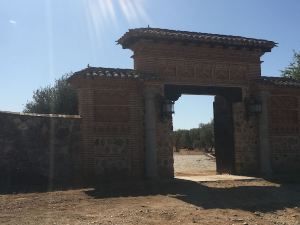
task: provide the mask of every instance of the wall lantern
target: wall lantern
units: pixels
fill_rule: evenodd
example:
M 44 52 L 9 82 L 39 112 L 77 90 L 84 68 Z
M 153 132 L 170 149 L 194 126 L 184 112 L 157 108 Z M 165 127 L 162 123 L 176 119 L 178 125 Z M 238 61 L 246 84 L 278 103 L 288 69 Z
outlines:
M 163 107 L 163 115 L 166 116 L 172 116 L 170 115 L 174 114 L 174 101 L 166 100 L 165 102 L 164 100 Z
M 250 96 L 250 97 L 246 99 L 246 104 L 247 112 L 249 115 L 258 114 L 262 112 L 262 105 L 261 101 L 260 101 L 256 98 L 254 96 Z

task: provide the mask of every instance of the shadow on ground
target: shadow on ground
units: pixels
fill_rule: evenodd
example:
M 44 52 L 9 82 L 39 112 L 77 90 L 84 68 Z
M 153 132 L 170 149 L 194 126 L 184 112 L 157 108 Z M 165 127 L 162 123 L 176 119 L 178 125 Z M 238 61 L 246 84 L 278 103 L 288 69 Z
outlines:
M 109 185 L 91 190 L 85 191 L 86 194 L 95 198 L 122 197 L 130 197 L 160 195 L 166 195 L 183 201 L 190 204 L 207 209 L 239 209 L 249 211 L 270 212 L 286 208 L 295 207 L 300 207 L 300 184 L 288 184 L 277 186 L 253 186 L 249 182 L 250 186 L 243 185 L 239 185 L 232 187 L 224 187 L 220 188 L 216 187 L 210 187 L 204 184 L 190 181 L 179 180 L 175 179 L 174 181 L 158 182 L 154 183 L 150 182 L 134 183 L 120 186 L 116 185 Z
M 134 197 L 162 195 L 177 199 L 201 208 L 208 209 L 239 209 L 252 212 L 256 211 L 263 212 L 271 212 L 287 208 L 300 207 L 300 184 L 299 180 L 293 180 L 283 181 L 279 179 L 267 181 L 231 181 L 227 184 L 226 181 L 214 182 L 198 182 L 176 179 L 163 181 L 144 181 L 128 182 L 110 183 L 102 184 L 97 187 L 84 187 L 89 189 L 83 190 L 87 195 L 96 199 L 115 197 Z M 2 192 L 0 187 L 0 194 L 19 193 L 46 192 L 50 190 L 68 190 L 72 188 L 61 186 L 54 187 L 44 186 L 36 185 L 38 186 L 19 187 L 15 189 L 11 187 Z M 82 186 L 75 186 L 71 189 L 82 189 Z

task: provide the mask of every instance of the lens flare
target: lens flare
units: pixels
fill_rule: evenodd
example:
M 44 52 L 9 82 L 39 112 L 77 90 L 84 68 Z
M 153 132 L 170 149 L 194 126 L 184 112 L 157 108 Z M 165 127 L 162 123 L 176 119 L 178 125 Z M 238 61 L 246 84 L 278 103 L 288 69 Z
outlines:
M 148 22 L 149 22 L 149 19 L 147 14 L 144 9 L 144 2 L 141 0 L 119 0 L 119 5 L 123 14 L 126 18 L 129 23 L 135 23 L 139 21 Z
M 95 38 L 99 41 L 101 38 L 101 32 L 105 29 L 118 28 L 119 24 L 124 17 L 129 25 L 145 25 L 150 23 L 150 20 L 146 12 L 145 7 L 145 0 L 82 0 L 84 4 L 85 11 L 90 35 L 93 39 Z

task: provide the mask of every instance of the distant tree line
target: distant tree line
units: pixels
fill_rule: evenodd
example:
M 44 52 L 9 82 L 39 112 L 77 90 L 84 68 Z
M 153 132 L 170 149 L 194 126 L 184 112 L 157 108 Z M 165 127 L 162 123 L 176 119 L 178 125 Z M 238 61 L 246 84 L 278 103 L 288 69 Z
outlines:
M 211 152 L 214 148 L 215 143 L 214 140 L 214 128 L 213 119 L 211 122 L 207 123 L 201 123 L 198 128 L 194 128 L 189 130 L 181 130 L 173 131 L 172 136 L 173 147 L 175 151 L 179 151 L 181 149 L 202 149 L 208 152 Z

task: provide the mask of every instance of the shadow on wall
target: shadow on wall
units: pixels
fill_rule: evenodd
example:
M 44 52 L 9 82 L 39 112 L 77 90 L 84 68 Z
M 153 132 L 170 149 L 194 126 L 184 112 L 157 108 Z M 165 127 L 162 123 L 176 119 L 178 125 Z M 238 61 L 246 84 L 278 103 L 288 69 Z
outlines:
M 57 188 L 70 187 L 78 184 L 80 175 L 80 156 L 79 152 L 80 146 L 80 116 L 46 115 L 29 114 L 0 112 L 0 192 L 5 193 L 50 190 Z
M 207 209 L 240 209 L 252 212 L 258 211 L 261 212 L 270 212 L 286 208 L 287 207 L 300 207 L 300 184 L 287 184 L 279 186 L 280 187 L 265 184 L 264 186 L 247 186 L 241 183 L 232 187 L 223 188 L 209 187 L 204 184 L 190 181 L 178 180 L 172 180 L 174 181 L 157 182 L 153 183 L 149 182 L 133 183 L 129 183 L 115 186 L 109 185 L 94 189 L 85 191 L 87 195 L 97 198 L 120 197 L 128 197 L 158 195 L 167 195 L 193 205 Z

